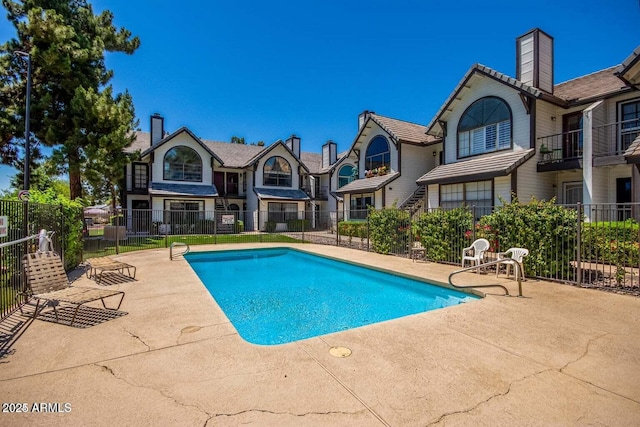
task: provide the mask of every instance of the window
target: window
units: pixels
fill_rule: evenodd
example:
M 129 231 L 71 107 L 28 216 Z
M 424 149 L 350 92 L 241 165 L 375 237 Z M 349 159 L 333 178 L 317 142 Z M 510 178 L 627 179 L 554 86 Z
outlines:
M 464 206 L 475 207 L 475 216 L 478 218 L 490 214 L 493 204 L 492 185 L 492 181 L 482 181 L 443 185 L 440 186 L 440 206 L 444 209 L 452 209 Z
M 184 146 L 177 146 L 168 151 L 164 158 L 164 180 L 198 182 L 202 182 L 202 160 L 196 151 L 191 148 Z
M 272 222 L 281 223 L 286 222 L 290 220 L 296 220 L 298 217 L 298 207 L 297 203 L 288 203 L 268 202 L 268 221 Z
M 164 205 L 165 210 L 164 215 L 164 223 L 171 224 L 171 230 L 174 234 L 187 233 L 192 233 L 195 227 L 197 221 L 204 219 L 204 200 L 166 200 L 165 198 Z
M 371 140 L 367 148 L 365 156 L 365 169 L 370 170 L 384 166 L 390 171 L 390 156 L 389 145 L 385 137 L 381 136 L 377 136 Z
M 640 100 L 635 100 L 630 102 L 620 104 L 620 136 L 621 150 L 626 150 L 640 133 Z
M 270 186 L 287 187 L 291 187 L 292 183 L 292 171 L 289 162 L 281 157 L 275 156 L 268 159 L 265 163 L 263 170 L 263 185 Z
M 351 194 L 350 199 L 350 219 L 365 219 L 367 216 L 367 212 L 368 206 L 374 206 L 374 197 L 373 193 L 365 193 L 363 194 Z
M 148 189 L 148 169 L 146 164 L 142 163 L 133 163 L 133 190 L 142 189 Z
M 511 148 L 511 112 L 509 107 L 501 98 L 487 97 L 475 101 L 463 114 L 458 124 L 458 158 L 465 157 Z
M 350 165 L 345 165 L 340 168 L 338 176 L 338 188 L 340 188 L 356 179 L 355 173 L 356 175 L 357 170 L 354 166 Z
M 583 186 L 582 182 L 569 182 L 563 184 L 564 190 L 564 203 L 572 205 L 582 201 L 583 190 Z

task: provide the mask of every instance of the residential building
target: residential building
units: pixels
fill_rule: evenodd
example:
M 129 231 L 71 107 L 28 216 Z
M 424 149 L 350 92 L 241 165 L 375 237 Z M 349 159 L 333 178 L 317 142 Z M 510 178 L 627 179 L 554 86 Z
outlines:
M 326 221 L 320 214 L 329 207 L 330 173 L 337 160 L 335 143 L 329 141 L 323 148 L 325 155 L 300 152 L 300 137 L 293 135 L 284 142 L 279 140 L 268 147 L 203 140 L 184 126 L 169 135 L 164 131 L 164 118 L 156 114 L 151 117 L 151 133 L 137 132 L 135 141 L 127 151 L 140 155 L 127 166 L 126 179 L 121 198 L 129 216 L 127 222 L 130 232 L 150 232 L 151 225 L 162 226 L 164 232 L 181 232 L 175 227 L 205 219 L 212 220 L 216 211 L 235 215 L 234 222 L 241 219 L 245 230 L 263 230 L 267 221 L 282 224 L 295 219 L 308 219 L 315 228 L 317 222 Z M 215 215 L 219 232 L 233 231 L 222 215 Z
M 558 203 L 616 204 L 614 216 L 623 220 L 632 213 L 625 203 L 640 201 L 640 180 L 637 167 L 640 151 L 627 152 L 640 133 L 640 103 L 638 49 L 621 64 L 558 84 L 554 82 L 554 59 L 553 38 L 537 27 L 516 39 L 516 77 L 511 77 L 480 64 L 472 65 L 425 129 L 428 135 L 443 139 L 443 163 L 432 169 L 425 163 L 426 173 L 417 180 L 418 185 L 425 186 L 427 207 L 477 206 L 480 214 L 503 201 L 511 201 L 513 195 L 526 202 L 533 197 L 548 200 L 555 197 Z
M 375 114 L 374 112 L 365 111 L 360 114 L 358 132 L 347 154 L 342 158 L 342 163 L 356 169 L 353 175 L 358 177 L 338 188 L 336 192 L 344 198 L 344 217 L 348 219 L 361 219 L 366 217 L 367 207 L 371 206 L 377 209 L 394 206 L 407 208 L 411 202 L 422 200 L 422 195 L 416 181 L 424 172 L 436 166 L 441 161 L 441 138 L 427 135 L 425 126 Z M 348 174 L 338 173 L 343 177 Z

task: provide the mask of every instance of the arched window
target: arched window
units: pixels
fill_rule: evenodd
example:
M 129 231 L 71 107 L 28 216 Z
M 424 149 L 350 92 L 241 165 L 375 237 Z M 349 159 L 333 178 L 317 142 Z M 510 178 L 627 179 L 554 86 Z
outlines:
M 263 170 L 263 185 L 270 186 L 291 187 L 292 181 L 292 171 L 289 162 L 285 159 L 279 156 L 275 156 L 270 158 L 265 162 Z
M 367 148 L 365 156 L 365 169 L 370 170 L 385 166 L 387 170 L 390 170 L 390 154 L 388 140 L 382 136 L 377 136 L 371 140 Z
M 355 175 L 357 170 L 354 166 L 350 165 L 345 165 L 340 168 L 338 176 L 338 188 L 342 187 L 347 184 L 351 182 L 357 178 Z
M 165 155 L 164 160 L 164 172 L 163 176 L 164 180 L 202 182 L 202 162 L 201 158 L 197 152 L 191 148 L 184 146 L 176 146 L 168 151 Z
M 458 124 L 458 157 L 464 157 L 511 148 L 511 127 L 512 117 L 510 108 L 505 101 L 496 97 L 485 97 L 472 103 L 463 114 Z

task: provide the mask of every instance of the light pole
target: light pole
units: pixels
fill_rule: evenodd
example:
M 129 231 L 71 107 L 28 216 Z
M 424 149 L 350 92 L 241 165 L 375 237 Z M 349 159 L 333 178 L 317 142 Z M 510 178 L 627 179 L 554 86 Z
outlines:
M 26 59 L 27 65 L 27 74 L 26 97 L 25 126 L 25 148 L 24 171 L 24 186 L 23 190 L 29 190 L 30 182 L 30 169 L 29 171 L 30 163 L 30 103 L 31 81 L 31 54 L 21 51 L 14 51 L 15 54 Z

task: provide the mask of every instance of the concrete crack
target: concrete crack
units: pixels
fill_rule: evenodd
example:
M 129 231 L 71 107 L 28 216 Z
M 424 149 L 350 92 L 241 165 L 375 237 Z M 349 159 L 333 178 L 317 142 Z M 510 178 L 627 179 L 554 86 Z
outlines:
M 575 360 L 567 362 L 564 366 L 559 369 L 559 372 L 564 373 L 563 370 L 567 368 L 568 366 L 577 362 L 583 358 L 588 354 L 590 345 L 595 341 L 609 334 L 610 333 L 606 332 L 598 336 L 592 338 L 588 340 L 585 350 L 582 355 L 575 359 Z
M 427 424 L 427 426 L 430 426 L 438 424 L 443 420 L 448 417 L 454 415 L 462 414 L 466 414 L 476 409 L 482 405 L 489 402 L 494 399 L 500 397 L 505 396 L 509 394 L 514 384 L 524 381 L 539 374 L 546 372 L 553 371 L 551 368 L 540 371 L 531 374 L 519 379 L 517 379 L 509 383 L 506 391 L 497 393 L 479 402 L 472 407 L 464 410 L 448 412 L 443 414 L 436 420 L 432 422 Z
M 159 393 L 163 397 L 172 401 L 176 404 L 183 407 L 188 408 L 193 408 L 199 411 L 204 414 L 208 417 L 204 424 L 206 427 L 206 423 L 215 416 L 209 413 L 203 409 L 196 405 L 188 404 L 181 402 L 175 398 L 171 396 L 162 390 L 147 386 L 135 384 L 122 377 L 118 376 L 113 369 L 105 365 L 96 363 L 92 365 L 99 367 L 104 371 L 108 373 L 118 380 L 119 380 L 130 386 L 150 390 Z
M 147 347 L 147 351 L 151 351 L 151 347 L 146 343 L 138 336 L 134 334 L 128 330 L 123 328 L 124 331 L 129 335 L 137 340 L 145 346 Z
M 244 414 L 253 412 L 270 414 L 275 415 L 288 415 L 296 417 L 302 417 L 314 415 L 353 415 L 359 413 L 365 412 L 366 410 L 362 410 L 353 412 L 341 411 L 312 412 L 299 413 L 301 414 L 286 412 L 280 412 L 263 409 L 249 409 L 233 413 L 222 413 L 213 415 L 210 419 L 221 417 L 233 417 Z

